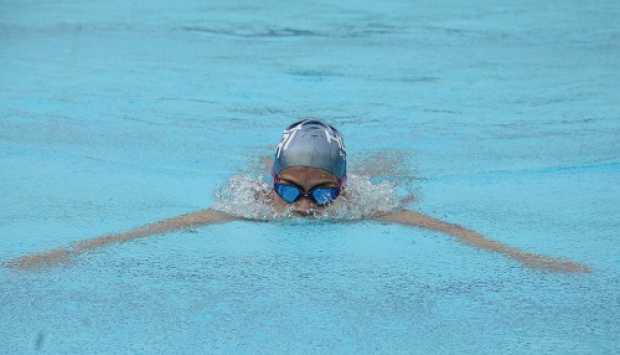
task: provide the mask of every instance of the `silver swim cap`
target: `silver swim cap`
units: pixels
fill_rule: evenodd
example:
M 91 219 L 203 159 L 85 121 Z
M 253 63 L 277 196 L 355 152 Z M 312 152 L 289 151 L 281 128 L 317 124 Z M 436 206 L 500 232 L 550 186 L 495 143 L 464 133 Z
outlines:
M 277 175 L 283 170 L 289 167 L 296 166 L 304 166 L 323 169 L 340 179 L 346 177 L 346 153 L 342 137 L 338 131 L 333 127 L 319 120 L 313 119 L 305 119 L 289 126 L 284 132 L 280 143 L 277 145 L 273 168 L 273 173 Z

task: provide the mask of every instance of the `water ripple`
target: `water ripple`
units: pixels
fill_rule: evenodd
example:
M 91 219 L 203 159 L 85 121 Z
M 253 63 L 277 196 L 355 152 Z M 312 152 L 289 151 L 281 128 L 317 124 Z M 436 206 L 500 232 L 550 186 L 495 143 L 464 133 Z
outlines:
M 262 38 L 297 37 L 320 37 L 325 36 L 320 33 L 308 30 L 287 27 L 279 28 L 269 28 L 257 30 L 246 30 L 237 28 L 231 29 L 222 29 L 199 26 L 182 26 L 181 30 L 189 32 L 197 32 L 209 34 L 247 38 Z

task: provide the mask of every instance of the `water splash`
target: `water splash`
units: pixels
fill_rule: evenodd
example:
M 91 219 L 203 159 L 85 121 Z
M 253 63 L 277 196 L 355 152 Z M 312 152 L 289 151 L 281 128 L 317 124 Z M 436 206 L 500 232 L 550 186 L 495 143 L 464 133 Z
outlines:
M 377 182 L 375 183 L 370 176 L 358 175 L 353 174 L 348 177 L 348 183 L 345 193 L 324 210 L 324 217 L 336 219 L 350 220 L 367 218 L 395 210 L 400 204 L 400 200 L 396 192 L 396 185 L 390 181 Z
M 349 172 L 345 190 L 332 204 L 324 208 L 314 211 L 313 217 L 319 219 L 342 220 L 342 221 L 364 219 L 395 210 L 415 201 L 415 183 L 417 179 L 413 170 L 408 163 L 410 153 L 394 151 L 383 151 L 356 156 Z M 267 221 L 289 219 L 297 217 L 290 208 L 279 209 L 274 205 L 271 181 L 264 177 L 270 175 L 272 159 L 266 155 L 250 161 L 247 169 L 232 177 L 216 194 L 216 201 L 213 208 L 242 218 Z
M 274 207 L 272 198 L 269 193 L 271 189 L 270 185 L 259 176 L 240 174 L 231 177 L 226 185 L 219 190 L 216 195 L 216 200 L 212 208 L 236 216 L 244 218 L 260 220 L 273 220 L 286 217 L 288 211 L 279 211 Z
M 399 199 L 395 191 L 395 185 L 390 182 L 383 182 L 373 183 L 370 176 L 350 175 L 345 191 L 330 205 L 314 212 L 313 217 L 320 219 L 349 220 L 363 219 L 394 210 L 399 206 Z M 295 216 L 290 208 L 279 209 L 275 207 L 271 193 L 272 186 L 259 176 L 246 175 L 242 174 L 231 177 L 227 184 L 218 191 L 216 201 L 213 208 L 243 218 L 258 220 L 277 220 L 291 218 Z

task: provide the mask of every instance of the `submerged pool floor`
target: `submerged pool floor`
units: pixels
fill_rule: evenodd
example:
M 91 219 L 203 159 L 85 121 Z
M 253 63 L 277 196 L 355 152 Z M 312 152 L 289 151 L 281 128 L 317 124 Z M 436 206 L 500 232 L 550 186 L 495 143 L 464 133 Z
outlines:
M 97 3 L 78 1 L 1 1 L 0 10 L 0 262 L 212 206 L 218 193 L 235 176 L 261 175 L 260 159 L 271 154 L 283 128 L 299 117 L 312 116 L 327 120 L 344 133 L 351 172 L 371 175 L 374 182 L 397 183 L 396 198 L 413 192 L 417 198 L 406 207 L 477 231 L 493 239 L 529 252 L 578 261 L 593 268 L 590 274 L 562 274 L 529 269 L 510 259 L 469 247 L 436 232 L 364 220 L 353 222 L 316 221 L 234 222 L 178 232 L 105 248 L 77 257 L 72 264 L 31 273 L 0 267 L 0 354 L 206 353 L 211 354 L 619 354 L 620 312 L 620 208 L 620 60 L 620 4 L 616 1 L 579 2 L 571 1 L 465 4 L 456 1 L 418 2 L 325 1 L 302 5 L 275 1 L 255 2 L 149 1 L 147 5 L 115 1 Z

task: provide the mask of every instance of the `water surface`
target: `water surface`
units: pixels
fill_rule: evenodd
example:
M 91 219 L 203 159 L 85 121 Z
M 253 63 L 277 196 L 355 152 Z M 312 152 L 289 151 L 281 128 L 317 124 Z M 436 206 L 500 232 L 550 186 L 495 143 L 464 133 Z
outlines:
M 326 1 L 305 4 L 214 1 L 152 2 L 25 1 L 2 0 L 0 12 L 0 261 L 47 249 L 211 206 L 232 178 L 257 175 L 256 158 L 271 154 L 283 128 L 303 115 L 326 119 L 344 133 L 353 172 L 383 186 L 396 200 L 414 192 L 417 198 L 406 207 L 474 229 L 493 239 L 532 252 L 584 262 L 594 269 L 591 275 L 554 274 L 528 269 L 513 261 L 465 246 L 434 232 L 361 220 L 356 222 L 313 221 L 237 222 L 189 230 L 115 246 L 79 257 L 73 265 L 34 273 L 0 269 L 0 353 L 98 354 L 121 353 L 174 353 L 493 354 L 614 354 L 620 352 L 616 336 L 620 331 L 620 282 L 618 234 L 620 223 L 620 98 L 617 93 L 620 80 L 620 7 L 616 1 L 491 2 L 421 1 L 360 2 Z

